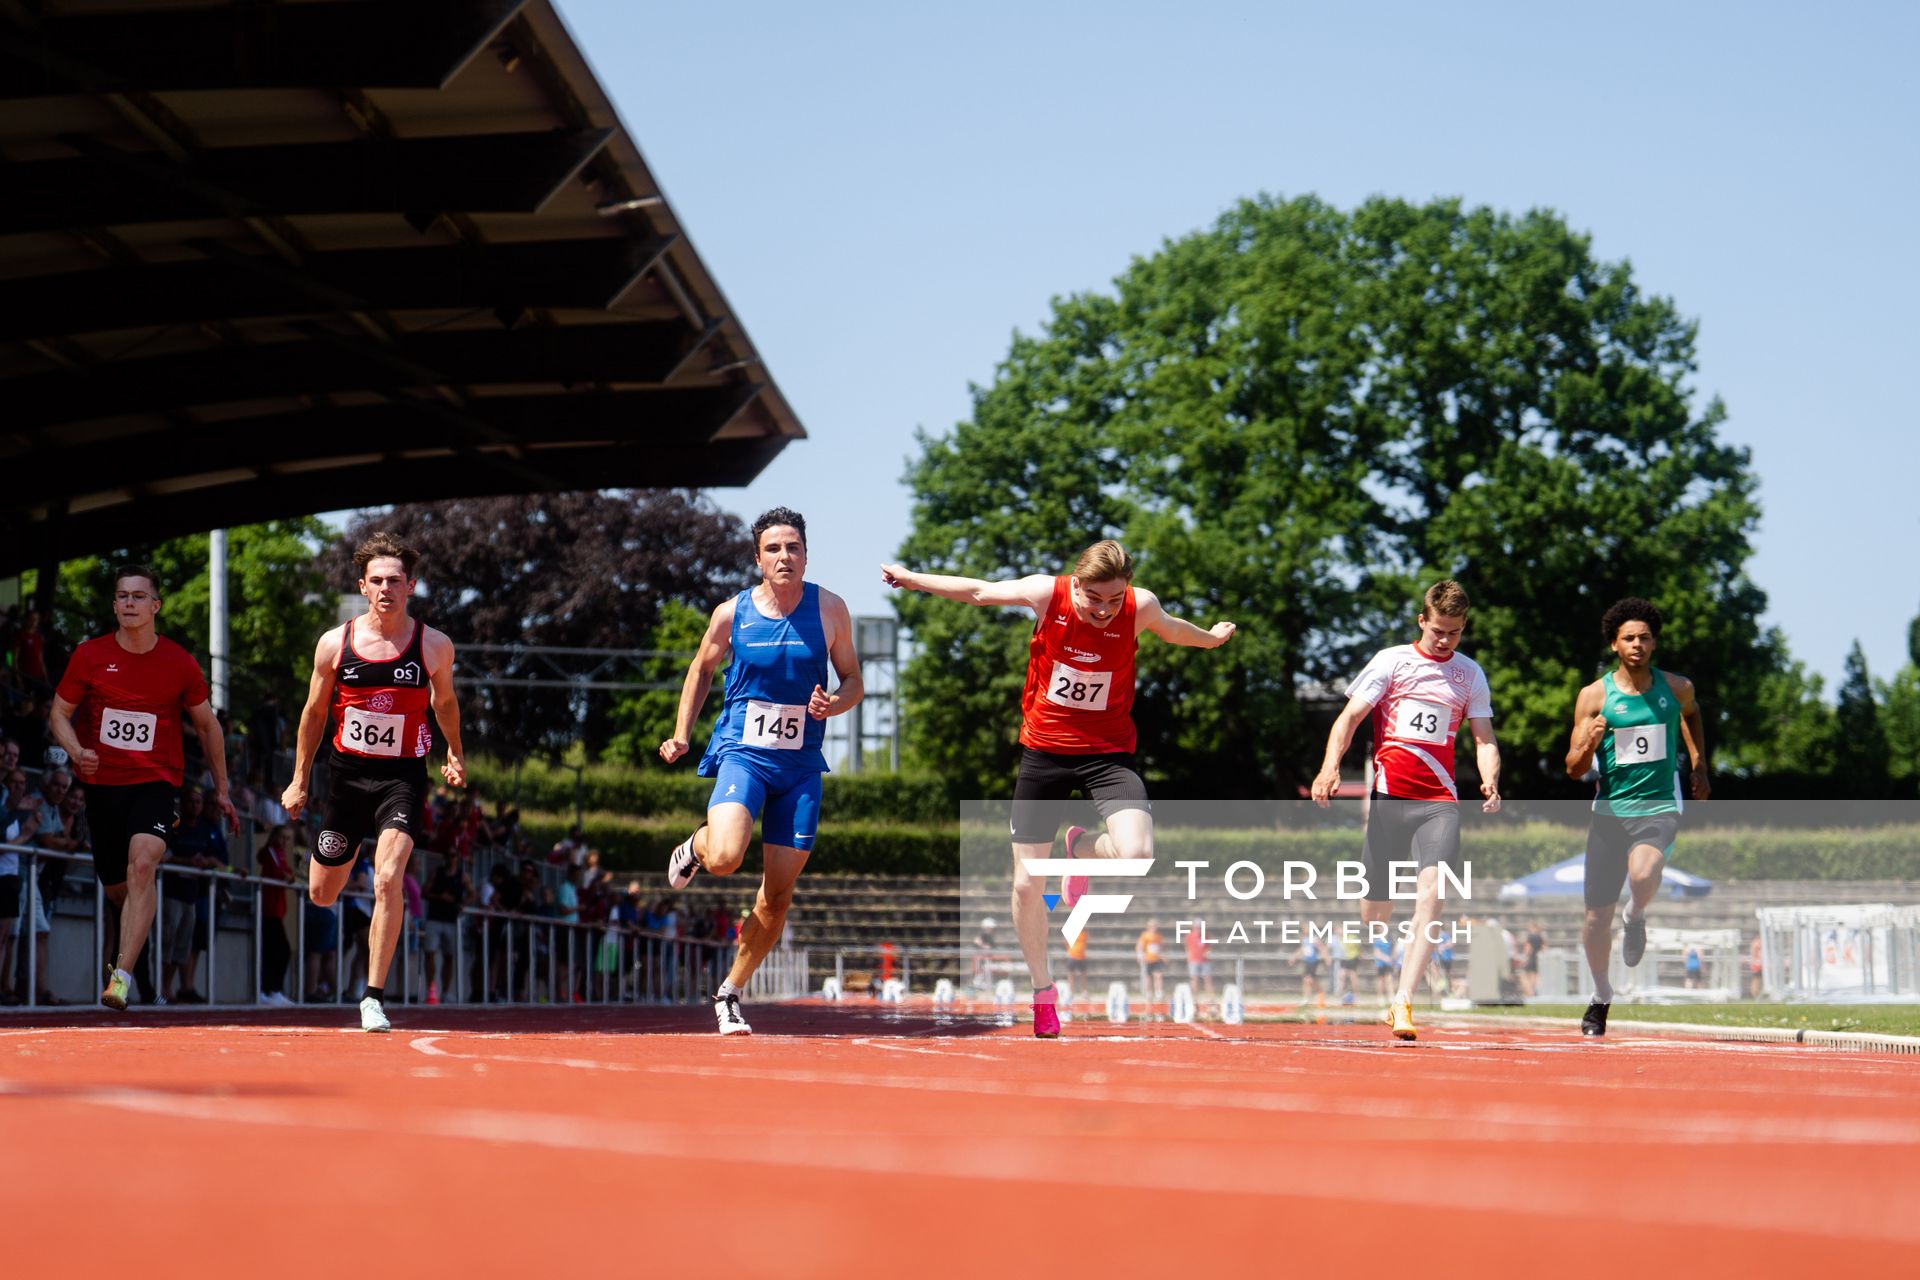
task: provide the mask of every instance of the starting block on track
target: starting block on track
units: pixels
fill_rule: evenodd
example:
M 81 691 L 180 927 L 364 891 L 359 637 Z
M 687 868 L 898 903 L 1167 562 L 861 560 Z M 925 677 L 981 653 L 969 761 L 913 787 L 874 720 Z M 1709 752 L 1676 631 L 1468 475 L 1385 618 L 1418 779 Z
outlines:
M 900 979 L 886 979 L 882 984 L 879 999 L 883 1002 L 899 1004 L 904 998 L 905 992 L 905 983 Z
M 996 1005 L 1005 1006 L 1012 1005 L 1014 1001 L 1013 983 L 1010 979 L 1002 978 L 997 981 L 993 989 L 994 1001 Z
M 1244 999 L 1240 986 L 1229 983 L 1222 988 L 1220 1008 L 1222 1022 L 1231 1025 L 1241 1025 L 1244 1021 Z
M 952 1006 L 955 999 L 955 990 L 952 981 L 946 978 L 941 978 L 936 983 L 933 994 L 933 1002 L 936 1007 Z
M 1072 1021 L 1071 1007 L 1073 998 L 1073 990 L 1069 981 L 1061 979 L 1055 982 L 1056 994 L 1056 1009 L 1059 1020 L 1063 1023 Z
M 836 977 L 828 977 L 823 982 L 821 992 L 822 998 L 829 1001 L 838 1002 L 843 998 L 842 981 Z
M 1176 985 L 1170 1004 L 1170 1015 L 1173 1022 L 1183 1024 L 1190 1024 L 1195 1021 L 1196 1011 L 1194 996 L 1190 984 L 1182 982 Z
M 1106 1006 L 1107 1019 L 1111 1023 L 1127 1023 L 1129 1015 L 1129 995 L 1126 982 L 1116 981 L 1110 985 Z

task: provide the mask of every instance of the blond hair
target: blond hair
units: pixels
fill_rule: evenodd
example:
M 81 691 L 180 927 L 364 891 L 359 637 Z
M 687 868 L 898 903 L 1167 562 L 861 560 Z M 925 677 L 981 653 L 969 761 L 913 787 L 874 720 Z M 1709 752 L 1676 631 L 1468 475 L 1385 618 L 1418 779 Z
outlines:
M 1094 544 L 1082 552 L 1071 575 L 1085 585 L 1115 580 L 1131 581 L 1135 563 L 1118 541 L 1107 539 Z
M 1455 580 L 1445 579 L 1435 583 L 1425 591 L 1423 613 L 1430 616 L 1465 617 L 1470 609 L 1470 600 L 1464 588 Z

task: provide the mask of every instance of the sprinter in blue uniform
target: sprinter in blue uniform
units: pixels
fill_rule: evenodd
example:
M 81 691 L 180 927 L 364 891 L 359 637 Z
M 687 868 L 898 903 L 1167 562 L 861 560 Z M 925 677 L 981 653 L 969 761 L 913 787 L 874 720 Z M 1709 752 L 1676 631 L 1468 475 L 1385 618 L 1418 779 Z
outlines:
M 743 989 L 781 934 L 796 880 L 815 842 L 822 793 L 824 720 L 852 709 L 864 693 L 848 607 L 841 598 L 806 580 L 805 518 L 788 508 L 775 508 L 755 520 L 753 534 L 761 583 L 718 606 L 685 679 L 673 736 L 660 745 L 659 754 L 669 765 L 689 753 L 692 732 L 718 670 L 727 662 L 723 709 L 697 772 L 715 780 L 705 823 L 673 850 L 667 867 L 671 886 L 683 889 L 699 871 L 725 876 L 741 867 L 757 816 L 762 822 L 763 878 L 751 917 L 741 929 L 734 964 L 713 998 L 720 1034 L 751 1033 L 738 1007 Z M 831 695 L 825 689 L 829 662 L 840 681 Z

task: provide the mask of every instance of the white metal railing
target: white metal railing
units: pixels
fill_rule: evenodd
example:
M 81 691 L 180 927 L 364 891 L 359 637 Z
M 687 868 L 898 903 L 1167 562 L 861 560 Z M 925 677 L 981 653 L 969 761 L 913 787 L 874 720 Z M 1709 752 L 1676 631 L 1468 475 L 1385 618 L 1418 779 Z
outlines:
M 659 1004 L 704 1002 L 725 976 L 736 954 L 735 943 L 670 936 L 618 923 L 570 921 L 553 917 L 464 907 L 454 924 L 452 958 L 434 964 L 441 987 L 438 1004 Z M 223 1007 L 251 1007 L 261 1003 L 262 938 L 267 927 L 288 932 L 290 1001 L 307 1004 L 308 912 L 319 911 L 331 915 L 335 939 L 328 995 L 337 1000 L 349 987 L 345 941 L 349 909 L 371 918 L 371 891 L 354 888 L 326 908 L 313 907 L 304 882 L 162 863 L 156 878 L 156 909 L 146 954 L 155 988 L 164 982 L 167 932 L 164 881 L 186 877 L 210 882 L 202 892 L 212 906 L 205 956 L 207 1004 Z M 18 985 L 25 1008 L 39 1007 L 39 993 L 50 985 L 39 969 L 37 917 L 45 912 L 50 936 L 75 914 L 42 902 L 37 885 L 44 863 L 57 861 L 92 872 L 92 855 L 0 844 L 0 852 L 17 854 L 21 862 L 22 902 Z M 388 1003 L 423 1003 L 428 993 L 424 919 L 405 918 L 385 988 Z M 806 994 L 809 957 L 804 949 L 775 949 L 748 984 L 749 998 L 777 999 Z M 108 910 L 104 891 L 89 873 L 93 885 L 92 936 L 71 1004 L 92 1004 L 106 960 Z M 247 935 L 250 945 L 240 967 L 246 983 L 239 998 L 222 998 L 221 933 Z M 265 912 L 265 894 L 292 890 L 286 926 Z M 233 899 L 245 895 L 244 926 L 232 926 Z M 195 987 L 200 974 L 197 960 L 185 981 Z M 230 900 L 223 926 L 220 897 Z M 363 909 L 349 906 L 348 899 L 369 904 Z
M 1910 1000 L 1920 997 L 1920 905 L 1875 904 L 1768 907 L 1757 909 L 1761 932 L 1763 985 L 1768 996 L 1777 999 Z

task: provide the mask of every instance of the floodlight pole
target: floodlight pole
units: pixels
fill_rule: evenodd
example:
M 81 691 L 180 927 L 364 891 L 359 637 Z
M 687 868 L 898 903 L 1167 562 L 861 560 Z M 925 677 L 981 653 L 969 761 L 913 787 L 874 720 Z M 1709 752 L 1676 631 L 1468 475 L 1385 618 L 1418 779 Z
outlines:
M 230 706 L 228 662 L 229 658 L 229 629 L 227 563 L 227 530 L 220 528 L 211 531 L 209 550 L 209 644 L 211 659 L 211 701 L 215 710 L 228 710 Z

